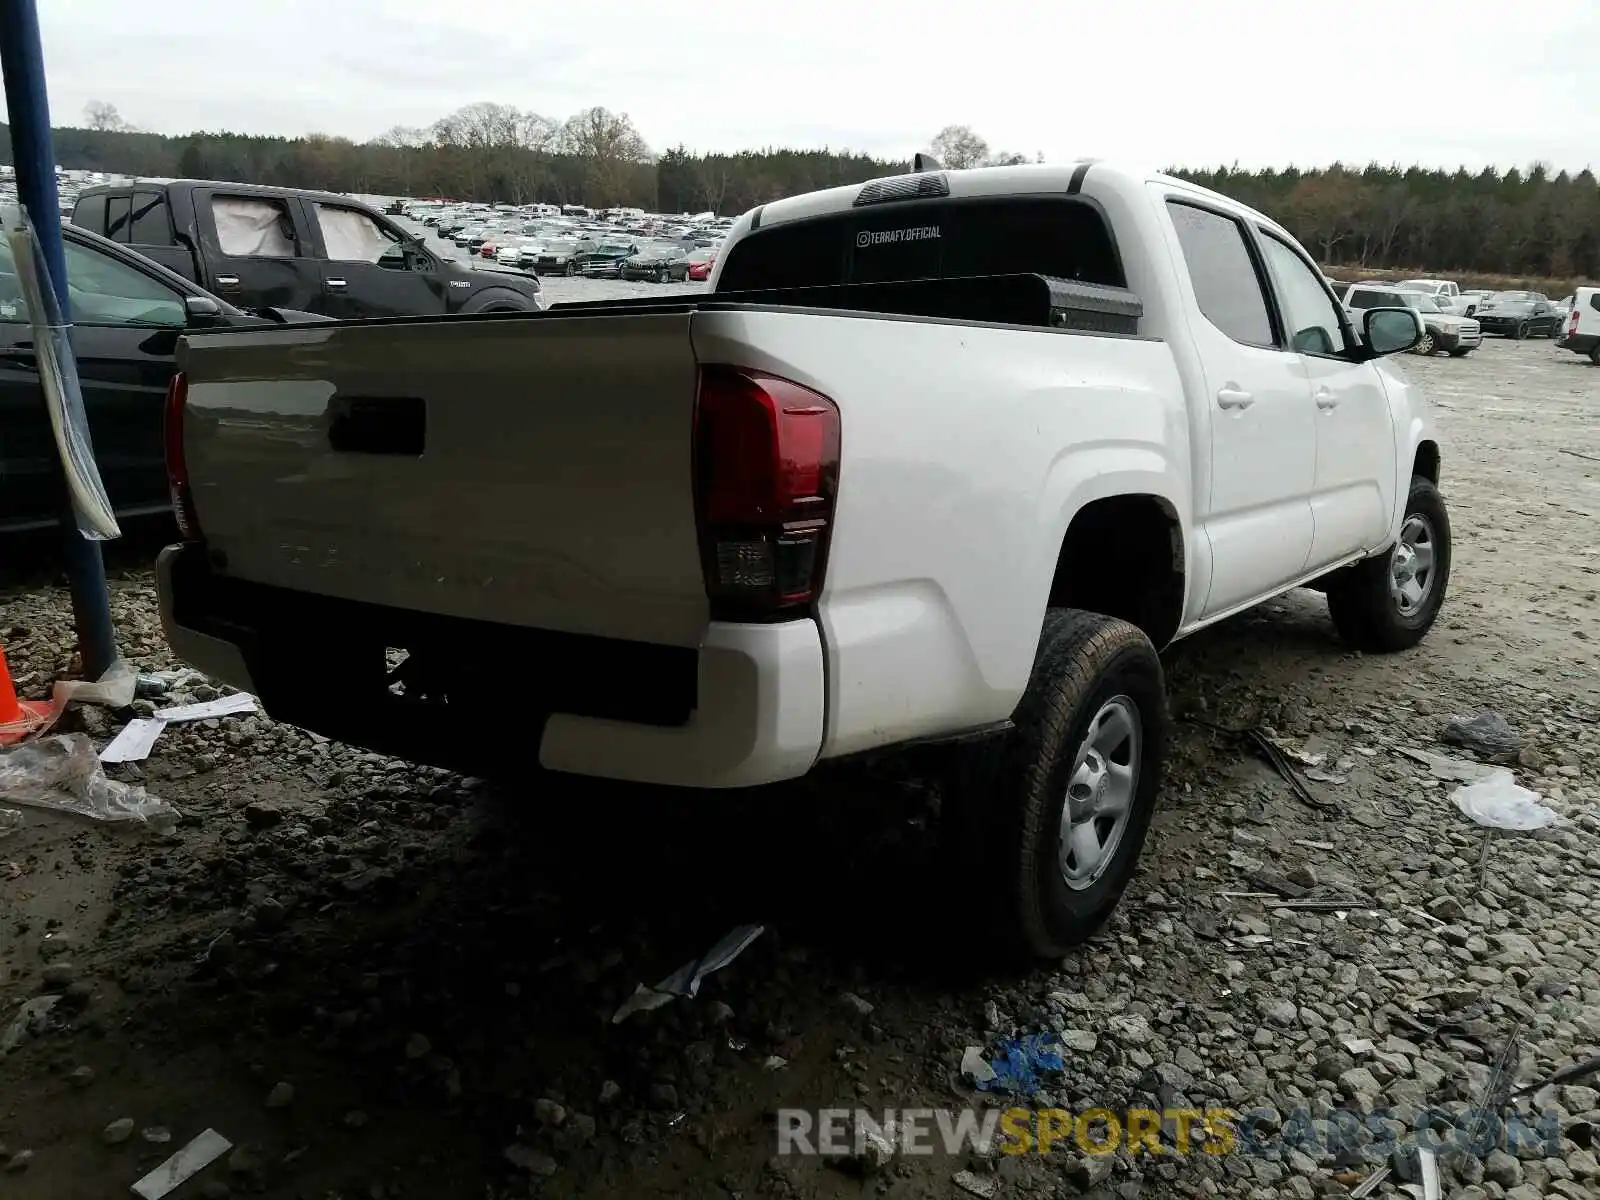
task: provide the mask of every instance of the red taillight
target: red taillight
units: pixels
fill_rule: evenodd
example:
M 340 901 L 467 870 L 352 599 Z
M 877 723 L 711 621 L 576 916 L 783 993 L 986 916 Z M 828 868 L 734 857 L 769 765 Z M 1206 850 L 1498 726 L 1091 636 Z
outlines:
M 180 533 L 186 541 L 199 541 L 201 534 L 194 507 L 185 454 L 183 424 L 187 395 L 186 376 L 180 372 L 174 374 L 169 384 L 164 411 L 164 433 L 166 466 L 173 511 Z
M 1575 305 L 1570 314 L 1569 323 L 1567 331 L 1568 338 L 1577 336 L 1580 319 L 1580 312 Z
M 706 584 L 714 617 L 752 619 L 788 615 L 813 603 L 821 590 L 837 484 L 840 448 L 840 415 L 833 401 L 789 380 L 729 366 L 708 366 L 701 369 L 695 420 L 695 471 L 697 516 Z

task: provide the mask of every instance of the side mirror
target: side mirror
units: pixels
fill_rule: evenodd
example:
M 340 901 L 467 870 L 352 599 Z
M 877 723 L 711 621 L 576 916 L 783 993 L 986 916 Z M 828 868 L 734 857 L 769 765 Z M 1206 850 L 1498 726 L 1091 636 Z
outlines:
M 1363 326 L 1363 340 L 1373 356 L 1384 356 L 1407 351 L 1420 340 L 1424 331 L 1422 320 L 1414 310 L 1407 308 L 1375 308 L 1366 311 Z
M 216 300 L 208 296 L 197 296 L 191 295 L 185 297 L 184 304 L 187 324 L 192 327 L 202 328 L 219 324 L 224 320 L 221 306 Z

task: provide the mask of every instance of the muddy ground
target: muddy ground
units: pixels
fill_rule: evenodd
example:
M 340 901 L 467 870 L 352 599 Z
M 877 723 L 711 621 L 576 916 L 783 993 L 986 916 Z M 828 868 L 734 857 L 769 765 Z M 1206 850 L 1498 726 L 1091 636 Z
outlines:
M 1020 975 L 975 970 L 983 937 L 959 918 L 987 882 L 934 856 L 935 787 L 908 771 L 838 773 L 741 797 L 484 784 L 341 747 L 255 715 L 169 728 L 145 764 L 111 769 L 182 809 L 174 837 L 31 810 L 0 842 L 0 1034 L 32 997 L 61 997 L 0 1064 L 0 1196 L 39 1200 L 110 1198 L 208 1126 L 239 1147 L 172 1195 L 439 1199 L 514 1196 L 1102 1197 L 1345 1195 L 1382 1151 L 1279 1139 L 1271 1117 L 1259 1153 L 1086 1156 L 1064 1141 L 1049 1154 L 896 1155 L 886 1164 L 775 1155 L 777 1108 L 992 1105 L 960 1070 L 968 1046 L 992 1057 L 1007 1036 L 1045 1031 L 1066 1045 L 1064 1071 L 1047 1073 L 1035 1107 L 1268 1107 L 1325 1119 L 1335 1110 L 1457 1113 L 1482 1096 L 1509 1044 L 1506 1079 L 1522 1084 L 1600 1052 L 1600 605 L 1600 371 L 1542 341 L 1492 341 L 1468 359 L 1404 360 L 1437 405 L 1457 553 L 1444 617 L 1421 648 L 1395 657 L 1361 657 L 1338 645 L 1319 596 L 1301 592 L 1179 644 L 1165 655 L 1178 723 L 1164 804 L 1128 899 L 1101 938 L 1058 966 Z M 1492 1153 L 1445 1152 L 1443 1195 L 1462 1199 L 1600 1196 L 1593 1146 L 1600 1105 L 1593 1077 L 1524 1096 L 1522 1112 L 1553 1114 L 1553 1142 Z M 1439 740 L 1447 718 L 1496 711 L 1522 735 L 1514 769 L 1567 823 L 1536 834 L 1486 836 L 1457 811 L 1426 754 L 1474 755 Z M 47 584 L 47 547 L 13 546 L 0 602 L 0 640 L 27 695 L 72 665 L 65 592 Z M 114 604 L 124 651 L 147 671 L 170 667 L 144 566 L 162 532 L 143 529 L 112 553 Z M 693 998 L 611 1024 L 618 1003 L 748 921 L 766 932 Z M 1320 762 L 1310 804 L 1225 730 L 1255 726 Z M 126 717 L 83 708 L 65 721 L 104 744 Z

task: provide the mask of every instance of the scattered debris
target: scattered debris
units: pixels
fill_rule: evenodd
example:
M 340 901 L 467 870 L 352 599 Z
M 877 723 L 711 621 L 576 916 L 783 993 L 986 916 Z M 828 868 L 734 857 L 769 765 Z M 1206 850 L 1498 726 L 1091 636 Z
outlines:
M 968 1046 L 964 1051 L 960 1066 L 961 1074 L 981 1087 L 997 1078 L 996 1072 L 990 1065 L 980 1046 Z
M 233 1147 L 231 1142 L 213 1129 L 208 1128 L 160 1165 L 132 1185 L 132 1191 L 145 1200 L 159 1200 L 214 1162 Z
M 685 964 L 651 989 L 640 983 L 612 1017 L 612 1024 L 620 1023 L 636 1012 L 654 1010 L 678 998 L 691 998 L 697 994 L 701 982 L 705 976 L 730 964 L 765 931 L 762 925 L 743 925 L 734 929 L 700 958 Z
M 75 733 L 41 738 L 0 752 L 0 798 L 11 803 L 76 814 L 106 822 L 139 821 L 160 832 L 171 832 L 180 816 L 172 805 L 147 793 L 144 788 L 115 781 L 106 776 L 87 736 Z
M 0 1057 L 8 1054 L 19 1046 L 26 1037 L 40 1033 L 46 1026 L 46 1018 L 62 998 L 60 995 L 52 994 L 35 997 L 24 1002 L 12 1022 L 0 1036 Z
M 1442 732 L 1442 740 L 1449 744 L 1460 746 L 1480 754 L 1492 761 L 1513 759 L 1524 744 L 1522 737 L 1499 713 L 1484 711 L 1471 718 L 1454 717 L 1447 721 Z
M 1523 832 L 1541 829 L 1562 822 L 1559 814 L 1538 802 L 1538 794 L 1517 784 L 1511 770 L 1500 768 L 1477 782 L 1460 786 L 1452 794 L 1452 799 L 1458 809 L 1477 823 L 1488 828 Z
M 0 837 L 4 837 L 13 833 L 22 827 L 24 820 L 23 815 L 19 810 L 0 808 Z
M 997 1195 L 999 1188 L 999 1181 L 991 1177 L 978 1176 L 969 1170 L 960 1170 L 953 1175 L 952 1181 L 959 1189 L 982 1200 L 989 1200 Z
M 246 693 L 236 693 L 215 700 L 157 710 L 152 717 L 134 719 L 127 724 L 99 755 L 103 763 L 122 763 L 140 761 L 148 756 L 167 725 L 258 712 L 257 699 Z
M 1004 1039 L 1000 1044 L 1000 1054 L 989 1061 L 993 1078 L 977 1082 L 978 1089 L 1032 1097 L 1044 1084 L 1040 1073 L 1058 1074 L 1066 1068 L 1059 1045 L 1050 1034 L 1038 1034 L 1027 1037 Z

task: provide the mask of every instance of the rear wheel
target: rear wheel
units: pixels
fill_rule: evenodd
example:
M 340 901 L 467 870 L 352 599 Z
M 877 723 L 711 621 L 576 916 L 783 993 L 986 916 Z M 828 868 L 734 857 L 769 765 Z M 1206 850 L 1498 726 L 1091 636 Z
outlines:
M 1013 728 L 994 742 L 967 752 L 945 803 L 943 834 L 947 848 L 988 899 L 983 932 L 1015 956 L 1058 958 L 1094 934 L 1112 913 L 1133 873 L 1159 793 L 1167 723 L 1162 667 L 1153 645 L 1138 627 L 1106 616 L 1069 609 L 1048 610 L 1029 684 L 1012 718 Z
M 1375 652 L 1390 652 L 1409 648 L 1419 643 L 1432 627 L 1445 597 L 1451 561 L 1451 534 L 1448 513 L 1436 486 L 1427 477 L 1413 476 L 1399 539 L 1390 551 L 1348 567 L 1331 581 L 1326 591 L 1330 615 L 1341 636 L 1358 649 Z
M 1600 366 L 1600 343 L 1589 350 L 1589 357 L 1593 365 Z

